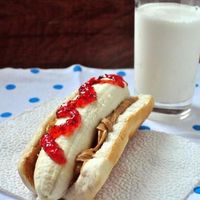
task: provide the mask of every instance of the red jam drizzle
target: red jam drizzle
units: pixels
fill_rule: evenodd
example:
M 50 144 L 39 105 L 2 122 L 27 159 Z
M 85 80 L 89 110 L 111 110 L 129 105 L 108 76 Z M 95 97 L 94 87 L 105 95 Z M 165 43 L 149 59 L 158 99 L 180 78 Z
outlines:
M 64 155 L 64 152 L 58 145 L 55 141 L 50 134 L 46 134 L 42 137 L 41 141 L 41 145 L 46 153 L 47 153 L 48 156 L 57 163 L 61 165 L 66 163 L 67 161 Z
M 94 77 L 87 81 L 87 82 L 80 86 L 77 97 L 73 100 L 66 102 L 62 105 L 60 107 L 57 111 L 56 114 L 56 118 L 58 119 L 62 118 L 66 118 L 66 122 L 60 125 L 54 125 L 49 128 L 47 133 L 41 138 L 41 146 L 50 158 L 56 162 L 56 163 L 61 165 L 66 163 L 68 161 L 65 157 L 64 152 L 59 146 L 56 142 L 55 139 L 62 135 L 67 137 L 73 134 L 76 129 L 80 126 L 81 122 L 81 116 L 77 109 L 78 108 L 82 108 L 96 101 L 97 99 L 97 95 L 94 89 L 93 85 L 98 84 L 102 84 L 106 83 L 115 85 L 123 88 L 128 85 L 127 84 L 123 79 L 122 77 L 114 74 L 105 74 L 104 76 L 100 76 L 97 78 Z

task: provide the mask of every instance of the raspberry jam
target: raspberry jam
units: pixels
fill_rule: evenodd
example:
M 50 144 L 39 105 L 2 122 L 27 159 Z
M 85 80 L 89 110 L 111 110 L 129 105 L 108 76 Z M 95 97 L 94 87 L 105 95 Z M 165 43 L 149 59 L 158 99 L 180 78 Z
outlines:
M 123 88 L 128 85 L 127 84 L 123 79 L 122 77 L 114 74 L 106 74 L 103 76 L 101 76 L 97 78 L 94 77 L 79 87 L 78 94 L 75 99 L 69 101 L 60 106 L 60 107 L 56 112 L 56 119 L 62 118 L 66 118 L 66 122 L 60 125 L 54 125 L 49 128 L 47 132 L 41 139 L 41 146 L 50 158 L 56 162 L 58 164 L 64 164 L 68 161 L 65 157 L 64 152 L 59 146 L 56 142 L 55 139 L 62 135 L 68 137 L 73 134 L 76 129 L 80 127 L 81 121 L 81 116 L 77 109 L 78 108 L 82 108 L 96 101 L 97 99 L 97 95 L 94 89 L 93 85 L 98 84 L 104 84 L 106 83 L 118 86 Z
M 41 141 L 41 145 L 46 153 L 47 153 L 48 156 L 53 159 L 56 163 L 61 164 L 65 164 L 67 160 L 66 159 L 64 155 L 64 152 L 58 145 L 55 141 L 50 134 L 46 134 L 42 137 Z

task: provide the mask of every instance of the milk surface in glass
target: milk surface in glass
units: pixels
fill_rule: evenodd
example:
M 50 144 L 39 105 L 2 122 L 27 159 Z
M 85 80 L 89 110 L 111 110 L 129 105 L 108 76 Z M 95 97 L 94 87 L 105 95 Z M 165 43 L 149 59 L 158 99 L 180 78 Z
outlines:
M 194 90 L 195 78 L 200 52 L 200 8 L 198 7 L 181 4 L 171 3 L 147 3 L 136 9 L 135 24 L 135 85 L 136 93 L 145 93 L 152 94 L 157 102 L 165 104 L 174 104 L 188 101 L 192 98 Z

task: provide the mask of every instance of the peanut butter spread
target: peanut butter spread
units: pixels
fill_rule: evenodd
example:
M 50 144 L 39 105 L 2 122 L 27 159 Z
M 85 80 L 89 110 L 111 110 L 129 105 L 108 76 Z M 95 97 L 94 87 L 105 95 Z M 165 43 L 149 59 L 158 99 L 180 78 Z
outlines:
M 106 139 L 109 132 L 110 132 L 113 130 L 113 126 L 116 122 L 119 116 L 120 115 L 132 104 L 138 100 L 138 97 L 130 97 L 126 99 L 111 113 L 111 114 L 101 120 L 101 121 L 97 127 L 97 135 L 98 133 L 97 139 L 97 143 L 95 147 L 87 149 L 83 151 L 76 157 L 76 161 L 74 173 L 74 179 L 76 179 L 80 173 L 81 168 L 83 164 L 93 157 L 94 154 L 99 150 Z

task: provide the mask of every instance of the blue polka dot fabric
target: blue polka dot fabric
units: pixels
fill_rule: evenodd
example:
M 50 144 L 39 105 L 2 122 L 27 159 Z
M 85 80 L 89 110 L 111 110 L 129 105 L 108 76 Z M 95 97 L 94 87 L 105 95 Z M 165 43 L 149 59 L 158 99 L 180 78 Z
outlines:
M 73 66 L 73 71 L 76 72 L 81 72 L 82 71 L 82 67 L 80 65 L 77 65 Z
M 194 188 L 194 193 L 199 194 L 200 194 L 200 186 L 198 186 Z
M 12 113 L 10 112 L 3 112 L 3 114 L 2 112 L 0 116 L 3 118 L 7 118 L 12 116 Z
M 10 68 L 0 69 L 0 123 L 18 115 L 28 110 L 34 109 L 34 107 L 52 99 L 59 98 L 63 99 L 76 89 L 83 83 L 93 76 L 97 76 L 111 73 L 120 75 L 128 82 L 131 95 L 134 95 L 134 69 L 95 69 L 91 67 L 85 67 L 79 64 L 63 69 L 46 69 L 46 70 L 35 67 L 28 69 L 16 69 Z M 183 134 L 192 137 L 200 137 L 200 67 L 197 76 L 197 81 L 195 85 L 195 92 L 191 109 L 191 116 L 183 120 L 178 120 L 161 122 L 154 120 L 147 119 L 139 128 L 139 132 L 157 131 L 175 134 Z M 189 200 L 200 199 L 200 183 L 194 189 L 188 198 Z
M 57 90 L 59 90 L 63 89 L 63 85 L 61 84 L 57 84 L 53 85 L 53 88 Z
M 8 90 L 14 90 L 16 87 L 16 85 L 14 84 L 8 84 L 4 87 Z
M 118 70 L 117 74 L 123 77 L 126 76 L 126 72 L 124 70 L 122 71 L 123 70 L 119 71 Z
M 37 97 L 33 97 L 29 99 L 29 102 L 32 103 L 36 103 L 40 101 L 41 100 Z
M 139 128 L 139 130 L 150 130 L 150 127 L 145 125 L 141 125 Z
M 30 72 L 33 74 L 37 74 L 41 71 L 37 68 L 33 68 L 29 70 L 31 71 Z
M 200 124 L 196 125 L 193 125 L 193 129 L 196 131 L 200 131 Z
M 83 83 L 93 76 L 98 76 L 103 74 L 107 74 L 111 73 L 120 75 L 128 82 L 131 95 L 134 95 L 134 69 L 97 69 L 85 67 L 79 64 L 76 64 L 64 69 L 48 69 L 46 70 L 35 67 L 28 69 L 15 69 L 9 68 L 0 70 L 0 96 L 1 100 L 0 107 L 0 122 L 7 120 L 11 117 L 13 117 L 46 101 L 56 98 L 64 98 L 77 88 Z M 200 135 L 200 89 L 199 85 L 200 81 L 200 69 L 197 75 L 197 81 L 195 85 L 195 93 L 192 104 L 192 116 L 182 121 L 164 122 L 166 123 L 150 120 L 146 120 L 145 123 L 140 126 L 139 131 L 146 131 L 153 130 L 166 132 L 183 133 L 181 132 L 196 134 Z

